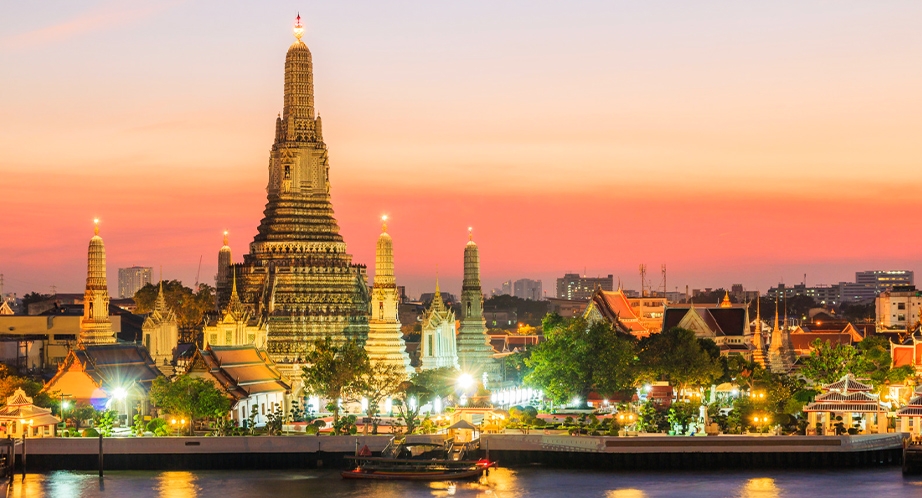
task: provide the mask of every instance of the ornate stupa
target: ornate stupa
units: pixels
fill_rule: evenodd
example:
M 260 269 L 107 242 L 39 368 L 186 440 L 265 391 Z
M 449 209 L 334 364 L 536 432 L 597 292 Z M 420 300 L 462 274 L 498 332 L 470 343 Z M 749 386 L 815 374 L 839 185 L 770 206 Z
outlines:
M 218 267 L 216 277 L 216 289 L 217 309 L 222 309 L 226 304 L 230 297 L 232 254 L 228 239 L 228 232 L 224 231 L 223 244 L 219 251 L 218 258 Z
M 448 367 L 455 368 L 459 367 L 456 345 L 456 322 L 454 312 L 446 306 L 442 298 L 439 283 L 437 277 L 433 299 L 424 314 L 421 326 L 420 363 L 421 370 L 425 370 Z
M 375 272 L 371 297 L 372 307 L 368 336 L 365 348 L 369 358 L 374 363 L 383 363 L 392 364 L 406 371 L 408 376 L 415 371 L 410 365 L 410 361 L 402 334 L 398 311 L 399 297 L 394 272 L 393 245 L 392 238 L 387 232 L 387 216 L 382 216 L 382 232 L 377 240 Z
M 753 330 L 752 343 L 753 350 L 752 357 L 752 361 L 764 367 L 767 365 L 764 340 L 762 334 L 762 324 L 760 312 L 760 300 L 758 292 L 756 296 L 757 311 L 754 332 Z
M 106 266 L 106 256 L 103 240 L 99 235 L 98 218 L 95 222 L 94 235 L 90 240 L 88 250 L 88 265 L 86 287 L 84 298 L 84 313 L 80 325 L 80 332 L 78 342 L 78 347 L 94 345 L 115 343 L 116 339 L 109 316 L 109 297 L 107 285 Z
M 364 342 L 368 334 L 369 298 L 364 265 L 353 265 L 335 219 L 331 202 L 328 151 L 323 141 L 320 117 L 315 115 L 311 53 L 301 38 L 304 32 L 299 16 L 294 30 L 295 40 L 288 50 L 285 62 L 283 113 L 276 120 L 275 139 L 270 151 L 266 207 L 256 235 L 243 262 L 230 266 L 236 278 L 240 301 L 252 310 L 254 316 L 265 317 L 267 325 L 267 351 L 280 367 L 296 377 L 296 365 L 313 340 L 328 337 L 338 341 L 354 338 Z
M 178 344 L 178 322 L 175 313 L 167 304 L 163 291 L 163 281 L 161 276 L 158 295 L 153 309 L 142 324 L 142 342 L 161 371 L 167 375 L 172 375 L 172 364 L 174 350 Z
M 769 366 L 771 371 L 777 373 L 786 373 L 790 371 L 794 362 L 793 354 L 787 329 L 787 327 L 779 325 L 779 315 L 777 297 L 776 299 L 776 305 L 774 323 L 769 351 Z M 785 318 L 785 326 L 787 321 Z
M 472 228 L 469 228 L 469 238 L 464 251 L 464 276 L 462 285 L 460 329 L 457 340 L 458 359 L 461 370 L 481 379 L 485 373 L 490 380 L 497 380 L 498 375 L 496 363 L 493 358 L 494 351 L 489 342 L 485 320 L 483 316 L 483 296 L 481 288 L 479 265 L 479 254 L 477 244 L 473 241 Z

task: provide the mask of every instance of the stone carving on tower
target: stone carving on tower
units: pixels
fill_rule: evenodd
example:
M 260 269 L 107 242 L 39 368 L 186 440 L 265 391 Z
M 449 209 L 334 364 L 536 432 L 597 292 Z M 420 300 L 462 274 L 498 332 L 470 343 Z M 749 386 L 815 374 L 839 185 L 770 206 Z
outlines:
M 489 342 L 489 338 L 483 314 L 483 296 L 481 288 L 479 265 L 479 254 L 477 245 L 473 240 L 472 231 L 469 227 L 469 238 L 464 251 L 464 276 L 461 297 L 461 310 L 460 329 L 457 340 L 458 361 L 462 370 L 473 375 L 477 378 L 489 379 L 493 381 L 498 380 L 498 366 L 493 358 L 494 351 Z
M 174 351 L 178 344 L 178 323 L 174 311 L 167 305 L 163 291 L 163 282 L 161 277 L 159 292 L 153 309 L 142 324 L 142 343 L 147 349 L 159 369 L 166 375 L 172 375 L 173 371 L 171 364 L 173 360 Z
M 239 287 L 239 299 L 252 315 L 264 318 L 267 326 L 266 350 L 296 385 L 299 361 L 315 339 L 330 337 L 337 343 L 352 338 L 364 343 L 368 335 L 369 301 L 365 267 L 353 264 L 334 216 L 330 193 L 328 146 L 323 141 L 320 116 L 315 116 L 311 52 L 301 39 L 304 32 L 299 15 L 294 32 L 296 40 L 288 49 L 285 62 L 283 111 L 276 121 L 275 139 L 270 151 L 268 166 L 267 202 L 258 230 L 242 263 L 231 265 L 231 274 Z M 225 282 L 220 292 L 227 292 Z
M 117 342 L 109 316 L 109 297 L 107 285 L 106 266 L 106 256 L 103 240 L 99 235 L 99 219 L 95 220 L 94 235 L 89 242 L 88 253 L 88 267 L 85 293 L 84 298 L 84 313 L 80 325 L 80 332 L 78 340 L 78 347 L 102 344 L 111 344 Z
M 456 345 L 456 321 L 454 312 L 446 306 L 441 296 L 440 288 L 437 277 L 434 296 L 423 316 L 421 338 L 420 369 L 425 370 L 447 367 L 455 368 L 459 367 Z
M 392 364 L 406 372 L 409 377 L 413 372 L 401 330 L 398 308 L 399 304 L 399 294 L 397 289 L 394 271 L 393 244 L 391 236 L 387 232 L 387 216 L 382 216 L 382 232 L 377 240 L 375 272 L 371 297 L 371 316 L 365 349 L 371 362 L 378 363 Z

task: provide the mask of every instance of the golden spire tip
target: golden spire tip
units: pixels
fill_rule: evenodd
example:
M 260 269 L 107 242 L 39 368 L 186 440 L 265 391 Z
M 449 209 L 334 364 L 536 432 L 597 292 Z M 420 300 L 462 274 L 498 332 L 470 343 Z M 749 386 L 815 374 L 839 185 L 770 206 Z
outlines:
M 100 219 L 96 218 L 92 221 L 94 221 L 94 235 L 99 235 L 99 220 Z
M 223 233 L 223 244 L 224 246 L 228 246 L 228 235 L 229 233 L 226 229 Z
M 294 27 L 294 35 L 296 39 L 300 41 L 304 33 L 304 29 L 301 23 L 300 15 L 299 12 L 296 18 L 296 23 Z
M 385 215 L 382 215 L 381 219 L 382 221 L 382 232 L 386 232 L 387 230 L 387 223 L 388 217 L 385 213 Z

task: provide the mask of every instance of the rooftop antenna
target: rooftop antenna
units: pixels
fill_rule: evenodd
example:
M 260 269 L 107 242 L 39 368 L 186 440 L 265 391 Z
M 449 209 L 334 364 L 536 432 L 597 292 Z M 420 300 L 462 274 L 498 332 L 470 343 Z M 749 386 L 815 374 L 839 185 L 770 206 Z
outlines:
M 198 292 L 199 284 L 199 280 L 200 274 L 203 255 L 200 255 L 200 259 L 195 280 L 195 284 L 193 290 L 193 292 Z
M 641 279 L 641 298 L 646 297 L 645 283 L 646 265 L 644 264 L 640 264 L 639 269 L 639 271 Z

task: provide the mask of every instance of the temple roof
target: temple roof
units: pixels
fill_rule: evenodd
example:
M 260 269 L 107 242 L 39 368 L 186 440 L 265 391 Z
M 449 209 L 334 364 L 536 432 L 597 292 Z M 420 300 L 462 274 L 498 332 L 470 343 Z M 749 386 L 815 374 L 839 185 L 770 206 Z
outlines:
M 275 364 L 264 350 L 260 350 L 253 346 L 208 346 L 203 350 L 196 350 L 196 358 L 192 363 L 190 371 L 200 370 L 208 372 L 225 391 L 236 400 L 244 399 L 253 394 L 276 392 L 286 392 L 290 390 L 290 386 L 284 382 L 280 373 Z
M 664 311 L 663 324 L 663 330 L 669 330 L 677 326 L 688 313 L 696 313 L 712 331 L 717 336 L 739 336 L 748 335 L 750 328 L 746 318 L 747 312 L 746 307 L 718 307 L 711 305 L 707 307 L 703 306 L 677 306 L 671 305 Z
M 163 375 L 158 368 L 145 347 L 135 344 L 115 343 L 117 344 L 88 345 L 83 349 L 75 349 L 70 351 L 55 376 L 46 386 L 46 390 L 52 389 L 57 380 L 66 372 L 76 369 L 81 371 L 91 378 L 95 384 L 105 389 L 112 389 L 116 387 L 122 387 L 130 383 L 136 384 L 141 387 L 144 391 L 148 391 L 154 379 Z
M 825 385 L 821 388 L 824 390 L 831 391 L 833 390 L 846 393 L 857 392 L 859 391 L 864 392 L 869 392 L 873 390 L 872 386 L 857 381 L 852 374 L 847 374 L 840 379 L 840 380 L 830 384 Z

